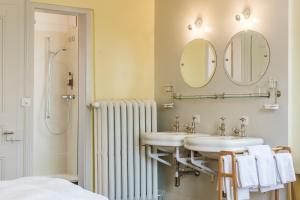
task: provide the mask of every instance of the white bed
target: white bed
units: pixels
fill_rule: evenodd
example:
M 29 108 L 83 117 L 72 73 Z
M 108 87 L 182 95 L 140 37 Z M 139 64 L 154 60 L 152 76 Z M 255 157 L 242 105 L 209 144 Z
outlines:
M 15 180 L 5 181 L 0 181 L 0 200 L 108 200 L 107 198 L 97 194 L 85 190 L 78 186 L 73 184 L 68 181 L 62 179 L 42 177 L 26 177 L 24 178 L 20 178 Z

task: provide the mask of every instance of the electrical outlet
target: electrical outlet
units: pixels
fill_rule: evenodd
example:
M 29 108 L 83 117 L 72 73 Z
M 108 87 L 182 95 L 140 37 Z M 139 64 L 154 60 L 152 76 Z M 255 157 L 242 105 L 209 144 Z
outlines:
M 200 114 L 195 115 L 193 116 L 195 119 L 195 123 L 200 123 L 201 122 L 201 118 Z
M 249 117 L 247 116 L 244 116 L 240 117 L 245 119 L 244 123 L 245 125 L 249 125 Z

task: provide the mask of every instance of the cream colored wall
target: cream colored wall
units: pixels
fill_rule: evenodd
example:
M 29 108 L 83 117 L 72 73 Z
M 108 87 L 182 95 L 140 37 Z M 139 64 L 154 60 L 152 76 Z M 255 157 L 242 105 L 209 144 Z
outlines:
M 95 73 L 95 99 L 126 98 L 145 98 L 154 99 L 154 0 L 143 1 L 137 0 L 116 0 L 112 1 L 102 0 L 74 0 L 70 1 L 62 0 L 32 0 L 35 2 L 48 3 L 75 7 L 90 8 L 94 10 L 94 19 Z
M 290 50 L 289 57 L 289 103 L 290 107 L 289 114 L 289 143 L 292 147 L 293 151 L 293 155 L 295 159 L 295 167 L 298 174 L 300 173 L 300 147 L 299 143 L 300 139 L 300 128 L 299 124 L 300 114 L 300 94 L 299 90 L 300 76 L 300 56 L 299 58 L 300 50 L 300 15 L 299 11 L 300 7 L 300 2 L 297 0 L 290 0 L 290 10 L 289 14 L 290 32 L 289 39 L 290 37 L 289 44 L 290 45 L 289 52 Z M 296 176 L 298 180 L 295 186 L 296 194 L 297 199 L 300 199 L 300 176 Z
M 300 15 L 299 11 L 300 7 L 300 2 L 297 0 L 291 0 L 290 3 L 290 50 L 289 59 L 290 63 L 289 78 L 290 76 L 289 83 L 289 88 L 290 92 L 289 101 L 290 106 L 289 119 L 290 117 L 289 124 L 290 131 L 289 134 L 289 142 L 293 149 L 293 153 L 295 158 L 295 165 L 297 173 L 300 173 L 300 147 L 299 143 L 300 139 L 300 128 L 299 124 L 300 114 L 300 90 L 299 86 L 300 80 L 300 56 L 299 58 L 300 50 Z

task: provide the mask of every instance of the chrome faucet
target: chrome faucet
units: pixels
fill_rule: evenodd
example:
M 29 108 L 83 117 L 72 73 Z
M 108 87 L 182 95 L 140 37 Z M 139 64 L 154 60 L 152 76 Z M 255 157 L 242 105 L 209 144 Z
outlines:
M 224 117 L 222 117 L 220 118 L 221 122 L 218 128 L 218 129 L 220 132 L 220 136 L 225 136 L 226 128 L 225 119 L 227 118 Z
M 179 132 L 180 126 L 179 117 L 177 114 L 175 122 L 173 125 L 173 130 L 174 128 L 176 132 Z
M 240 135 L 242 137 L 246 137 L 246 123 L 245 125 L 246 118 L 243 117 L 239 120 L 241 120 L 241 124 Z
M 195 134 L 196 130 L 196 117 L 193 117 L 193 122 L 192 120 L 191 126 L 187 125 L 186 128 L 187 133 L 194 134 Z

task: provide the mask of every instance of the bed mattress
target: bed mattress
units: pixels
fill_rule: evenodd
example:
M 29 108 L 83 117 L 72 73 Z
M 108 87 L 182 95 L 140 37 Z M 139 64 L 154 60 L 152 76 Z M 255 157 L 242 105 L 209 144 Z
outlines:
M 26 178 L 21 178 L 13 180 L 7 181 L 0 181 L 0 200 L 109 200 L 105 197 L 85 190 L 79 186 L 73 184 L 68 181 L 62 179 L 43 177 L 24 177 Z

